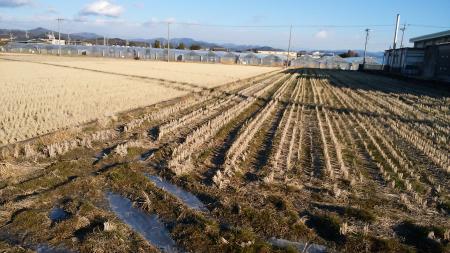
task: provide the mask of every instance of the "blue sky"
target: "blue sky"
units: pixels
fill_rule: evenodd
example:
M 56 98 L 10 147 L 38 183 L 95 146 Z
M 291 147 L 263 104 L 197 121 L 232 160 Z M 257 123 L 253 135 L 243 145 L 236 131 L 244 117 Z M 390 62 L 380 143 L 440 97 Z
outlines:
M 410 24 L 405 33 L 405 43 L 412 37 L 450 29 L 450 0 L 430 0 L 426 1 L 410 0 L 381 0 L 373 1 L 339 0 L 304 1 L 284 0 L 237 0 L 219 1 L 193 0 L 189 1 L 173 0 L 169 1 L 139 0 L 124 1 L 120 0 L 90 0 L 68 1 L 32 0 L 0 0 L 0 28 L 10 28 L 31 29 L 39 26 L 56 30 L 57 26 L 55 19 L 59 17 L 66 18 L 61 28 L 65 33 L 86 32 L 93 32 L 110 37 L 137 38 L 150 38 L 166 36 L 166 21 L 185 24 L 171 24 L 172 37 L 186 37 L 220 43 L 231 43 L 274 46 L 280 48 L 287 48 L 289 33 L 289 28 L 283 25 L 293 25 L 292 47 L 296 49 L 306 48 L 325 49 L 361 49 L 364 45 L 364 28 L 371 28 L 368 50 L 373 51 L 387 49 L 392 42 L 396 14 L 401 13 L 401 24 Z M 275 26 L 273 27 L 254 27 L 256 26 Z

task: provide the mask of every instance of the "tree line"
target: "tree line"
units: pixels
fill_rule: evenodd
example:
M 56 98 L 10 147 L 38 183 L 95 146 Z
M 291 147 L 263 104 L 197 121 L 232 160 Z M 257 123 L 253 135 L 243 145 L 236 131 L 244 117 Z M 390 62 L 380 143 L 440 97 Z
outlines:
M 174 49 L 178 49 L 183 50 L 189 48 L 187 49 L 194 50 L 199 50 L 203 48 L 199 45 L 195 44 L 193 44 L 188 47 L 182 42 L 181 42 L 177 45 L 175 45 L 171 43 L 169 43 L 170 48 Z M 152 47 L 155 48 L 167 48 L 168 44 L 166 43 L 164 44 L 160 42 L 162 41 L 156 40 L 152 43 Z

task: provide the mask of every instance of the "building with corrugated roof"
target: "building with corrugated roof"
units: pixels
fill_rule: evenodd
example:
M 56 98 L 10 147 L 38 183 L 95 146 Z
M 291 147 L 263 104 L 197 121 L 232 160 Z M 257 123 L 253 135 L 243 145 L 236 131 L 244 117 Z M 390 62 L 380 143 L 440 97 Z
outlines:
M 449 43 L 450 43 L 450 30 L 446 30 L 448 31 L 444 31 L 436 33 L 421 36 L 413 38 L 412 37 L 409 42 L 414 43 L 414 48 L 425 48 L 429 46 L 438 45 Z
M 423 78 L 427 79 L 440 80 L 450 82 L 450 30 L 411 38 L 409 42 L 414 43 L 414 47 L 407 47 L 403 48 L 386 50 L 384 56 L 384 60 L 385 70 L 391 72 L 407 76 Z

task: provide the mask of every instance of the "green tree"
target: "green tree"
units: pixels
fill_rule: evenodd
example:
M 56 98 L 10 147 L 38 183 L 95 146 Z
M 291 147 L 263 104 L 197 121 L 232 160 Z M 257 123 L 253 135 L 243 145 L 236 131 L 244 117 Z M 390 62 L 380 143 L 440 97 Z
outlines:
M 184 50 L 186 48 L 184 43 L 182 42 L 180 42 L 176 49 L 179 49 Z
M 201 46 L 200 45 L 192 44 L 189 49 L 192 50 L 200 50 L 201 48 Z
M 355 51 L 349 50 L 345 53 L 339 54 L 339 56 L 343 58 L 353 57 L 357 57 L 360 55 Z
M 161 42 L 159 40 L 155 40 L 153 44 L 153 48 L 161 48 Z

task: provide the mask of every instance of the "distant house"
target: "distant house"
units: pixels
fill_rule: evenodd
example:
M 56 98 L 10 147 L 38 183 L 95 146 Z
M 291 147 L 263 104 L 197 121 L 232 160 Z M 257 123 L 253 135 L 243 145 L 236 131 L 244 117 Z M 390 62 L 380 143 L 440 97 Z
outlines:
M 316 52 L 312 52 L 311 55 L 313 58 L 318 59 L 323 55 L 318 51 L 314 51 Z
M 297 58 L 305 55 L 308 55 L 307 51 L 303 50 L 298 52 L 297 53 Z
M 3 34 L 1 35 L 0 36 L 0 42 L 9 42 L 11 38 L 10 39 L 10 35 Z
M 229 51 L 225 48 L 221 47 L 215 47 L 210 49 L 212 50 L 210 51 L 217 51 L 225 52 Z
M 258 50 L 257 52 L 258 54 L 271 55 L 284 56 L 288 56 L 289 54 L 289 58 L 297 58 L 297 52 L 293 51 L 292 52 L 282 51 L 272 51 Z

